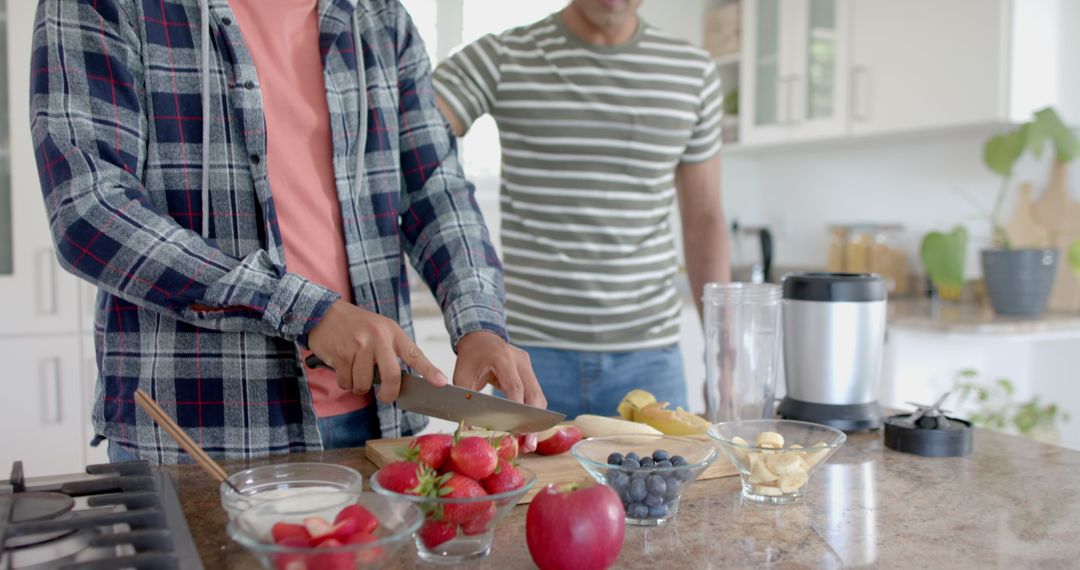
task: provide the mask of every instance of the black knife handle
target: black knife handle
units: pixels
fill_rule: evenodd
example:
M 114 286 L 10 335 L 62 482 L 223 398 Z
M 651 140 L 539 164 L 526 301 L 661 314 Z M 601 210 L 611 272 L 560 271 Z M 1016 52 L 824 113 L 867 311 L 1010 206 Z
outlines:
M 308 368 L 315 369 L 321 368 L 329 370 L 333 370 L 333 368 L 327 364 L 314 354 L 310 354 L 305 360 L 305 364 Z M 381 379 L 378 366 L 375 364 L 373 372 L 373 384 L 381 384 Z M 406 372 L 402 370 L 401 372 L 403 376 Z

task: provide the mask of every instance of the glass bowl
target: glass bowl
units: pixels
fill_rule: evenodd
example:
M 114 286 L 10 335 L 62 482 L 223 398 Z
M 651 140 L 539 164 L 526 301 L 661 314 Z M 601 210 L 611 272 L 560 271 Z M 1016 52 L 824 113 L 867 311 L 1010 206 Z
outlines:
M 536 475 L 525 468 L 516 467 L 526 481 L 522 487 L 508 492 L 480 497 L 462 498 L 429 497 L 397 493 L 379 485 L 379 471 L 370 476 L 370 487 L 378 494 L 418 507 L 424 514 L 424 524 L 416 536 L 416 545 L 419 557 L 426 562 L 455 565 L 484 558 L 491 552 L 494 529 L 536 482 Z M 458 518 L 465 518 L 458 524 L 448 522 L 444 516 L 448 507 L 456 510 Z
M 258 504 L 287 496 L 311 493 L 323 493 L 335 491 L 358 493 L 362 491 L 363 476 L 358 472 L 348 467 L 329 463 L 285 463 L 257 467 L 232 474 L 227 478 L 240 492 L 233 491 L 224 481 L 219 487 L 221 502 L 230 520 L 234 519 L 242 512 Z
M 652 526 L 666 523 L 677 515 L 682 494 L 719 455 L 715 447 L 709 443 L 680 437 L 640 434 L 588 438 L 577 443 L 571 449 L 571 453 L 596 480 L 611 487 L 620 497 L 626 510 L 626 523 L 635 525 Z M 635 453 L 641 461 L 648 455 L 653 465 L 642 466 L 625 463 L 629 453 Z M 614 453 L 622 454 L 622 464 L 609 464 L 609 458 Z M 655 465 L 657 457 L 672 464 Z
M 264 569 L 289 570 L 298 568 L 343 570 L 361 568 L 378 568 L 394 560 L 398 552 L 419 528 L 423 522 L 423 515 L 415 506 L 372 493 L 341 492 L 311 493 L 263 501 L 245 510 L 228 523 L 227 530 L 230 537 L 242 546 L 258 560 Z M 368 542 L 346 543 L 339 546 L 298 547 L 274 544 L 270 531 L 277 522 L 303 525 L 309 517 L 320 517 L 332 523 L 336 515 L 349 505 L 361 505 L 380 520 L 378 527 L 373 534 L 375 540 Z
M 743 496 L 749 500 L 765 503 L 790 503 L 800 501 L 806 492 L 811 474 L 826 461 L 847 439 L 843 431 L 823 425 L 793 420 L 746 420 L 713 424 L 707 434 L 716 442 L 739 471 Z M 782 440 L 767 441 L 758 439 L 761 433 L 779 434 Z

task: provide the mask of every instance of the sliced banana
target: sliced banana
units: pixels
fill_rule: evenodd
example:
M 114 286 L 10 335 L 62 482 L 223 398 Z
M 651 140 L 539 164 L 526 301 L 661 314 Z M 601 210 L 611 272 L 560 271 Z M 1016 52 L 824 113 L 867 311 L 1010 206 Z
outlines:
M 810 449 L 821 449 L 818 451 L 814 451 L 806 452 L 804 459 L 808 466 L 809 466 L 807 470 L 814 467 L 827 456 L 829 452 L 827 443 L 823 442 L 819 442 Z
M 749 479 L 751 483 L 759 483 L 772 482 L 777 480 L 778 476 L 767 468 L 765 461 L 758 460 L 755 464 L 751 472 Z
M 764 455 L 760 452 L 747 452 L 747 462 L 749 465 L 749 469 L 752 473 L 758 463 L 762 461 Z
M 791 493 L 803 487 L 808 482 L 808 476 L 806 472 L 802 470 L 798 470 L 779 479 L 779 489 L 784 493 Z
M 779 488 L 767 485 L 754 485 L 752 489 L 755 493 L 759 495 L 772 496 L 779 496 L 783 494 L 783 491 Z
M 648 425 L 627 420 L 588 414 L 581 414 L 573 421 L 581 430 L 584 437 L 598 437 L 616 435 L 634 435 L 638 434 L 663 435 L 660 431 Z
M 791 474 L 797 471 L 805 471 L 802 467 L 800 457 L 794 453 L 785 452 L 772 454 L 765 457 L 765 464 L 770 471 L 780 476 Z
M 774 432 L 761 432 L 756 439 L 756 446 L 775 449 L 780 449 L 784 447 L 784 439 L 781 434 Z
M 748 461 L 748 453 L 746 449 L 737 448 L 733 448 L 732 451 L 740 461 L 744 463 Z M 737 445 L 745 446 L 749 446 L 748 442 L 742 438 L 738 436 L 734 436 L 731 440 L 731 442 Z

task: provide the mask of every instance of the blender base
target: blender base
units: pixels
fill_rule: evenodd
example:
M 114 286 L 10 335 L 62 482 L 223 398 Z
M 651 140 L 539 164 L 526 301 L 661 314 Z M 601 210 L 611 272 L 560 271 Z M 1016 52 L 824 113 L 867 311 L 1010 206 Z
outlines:
M 777 413 L 784 419 L 798 420 L 822 424 L 844 431 L 854 431 L 875 430 L 882 428 L 883 414 L 881 408 L 877 401 L 860 404 L 849 404 L 845 405 L 812 403 L 785 397 L 778 406 Z

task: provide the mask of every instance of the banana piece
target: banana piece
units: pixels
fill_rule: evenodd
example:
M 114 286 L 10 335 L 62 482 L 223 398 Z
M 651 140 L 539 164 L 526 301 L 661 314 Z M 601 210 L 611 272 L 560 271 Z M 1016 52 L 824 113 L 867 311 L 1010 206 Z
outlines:
M 640 434 L 655 435 L 663 435 L 660 431 L 646 424 L 620 419 L 588 414 L 581 414 L 573 421 L 581 430 L 584 438 L 617 435 L 636 435 Z
M 824 442 L 819 442 L 810 448 L 811 450 L 818 449 L 820 451 L 810 451 L 806 453 L 804 460 L 807 465 L 807 471 L 813 468 L 829 454 L 828 444 Z
M 798 471 L 805 471 L 802 466 L 800 457 L 794 453 L 788 452 L 782 452 L 765 456 L 765 463 L 767 468 L 773 473 L 781 477 L 792 474 Z
M 763 461 L 763 454 L 760 452 L 747 452 L 747 462 L 749 465 L 749 469 L 752 473 L 758 463 Z
M 618 412 L 624 419 L 634 421 L 643 421 L 636 417 L 639 410 L 652 403 L 656 402 L 655 396 L 651 393 L 645 390 L 639 389 L 634 389 L 627 393 L 617 407 Z
M 756 446 L 760 447 L 776 449 L 780 449 L 784 447 L 784 440 L 781 434 L 774 432 L 761 432 L 756 439 Z
M 765 461 L 758 460 L 755 464 L 752 470 L 749 478 L 750 482 L 756 484 L 776 481 L 779 477 L 769 470 Z
M 740 462 L 745 463 L 749 460 L 747 449 L 737 448 L 732 448 L 732 451 L 736 456 Z M 731 440 L 731 443 L 743 446 L 749 446 L 750 444 L 742 438 L 738 436 L 734 436 Z
M 784 494 L 795 492 L 806 484 L 808 480 L 808 476 L 806 472 L 800 469 L 787 475 L 779 480 L 779 488 Z
M 776 487 L 767 485 L 754 485 L 752 489 L 755 493 L 759 495 L 770 496 L 779 496 L 783 494 L 782 490 Z

